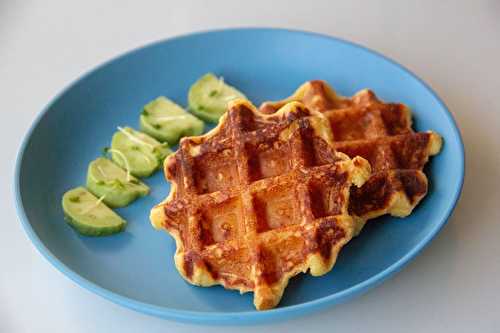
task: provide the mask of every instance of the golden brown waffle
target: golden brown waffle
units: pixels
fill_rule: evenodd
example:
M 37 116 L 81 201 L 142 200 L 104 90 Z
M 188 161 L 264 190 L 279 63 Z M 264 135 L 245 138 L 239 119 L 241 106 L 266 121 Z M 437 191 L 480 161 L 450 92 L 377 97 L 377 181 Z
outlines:
M 259 110 L 266 114 L 272 114 L 284 105 L 292 101 L 299 101 L 312 110 L 320 112 L 328 119 L 333 136 L 333 147 L 337 150 L 345 153 L 351 157 L 362 156 L 370 162 L 373 172 L 371 178 L 360 188 L 352 188 L 349 206 L 349 212 L 356 220 L 359 232 L 367 220 L 386 214 L 402 217 L 409 215 L 413 209 L 426 194 L 428 187 L 427 178 L 422 170 L 429 157 L 436 154 L 440 151 L 442 143 L 441 137 L 433 132 L 413 132 L 410 109 L 403 104 L 385 103 L 378 99 L 371 90 L 362 90 L 350 98 L 338 96 L 326 82 L 317 80 L 308 82 L 299 87 L 291 97 L 281 101 L 263 103 Z
M 290 278 L 299 273 L 308 271 L 315 276 L 331 271 L 341 247 L 352 238 L 355 228 L 353 220 L 347 213 L 351 184 L 361 186 L 370 175 L 370 166 L 365 159 L 358 157 L 351 160 L 347 155 L 333 151 L 331 130 L 322 114 L 307 109 L 298 102 L 290 103 L 272 115 L 265 115 L 259 112 L 248 101 L 238 100 L 229 104 L 228 110 L 215 129 L 205 135 L 183 139 L 177 152 L 165 161 L 165 176 L 173 185 L 167 199 L 152 210 L 151 220 L 154 227 L 168 231 L 176 240 L 175 264 L 182 276 L 194 285 L 207 286 L 218 284 L 242 292 L 254 291 L 254 305 L 259 310 L 272 308 L 277 305 Z

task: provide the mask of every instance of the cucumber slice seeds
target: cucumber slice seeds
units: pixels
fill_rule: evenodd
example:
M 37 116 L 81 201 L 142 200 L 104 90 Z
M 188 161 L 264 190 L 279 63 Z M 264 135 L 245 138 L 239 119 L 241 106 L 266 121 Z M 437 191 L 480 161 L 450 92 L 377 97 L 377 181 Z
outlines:
M 118 127 L 118 131 L 113 136 L 110 149 L 106 151 L 111 153 L 112 160 L 129 173 L 137 177 L 148 177 L 155 171 L 160 168 L 165 158 L 171 151 L 166 143 L 161 143 L 148 135 L 128 127 Z
M 92 236 L 102 236 L 114 234 L 124 230 L 127 222 L 103 203 L 103 196 L 99 199 L 82 187 L 77 187 L 66 192 L 63 196 L 62 205 L 67 222 L 70 225 L 78 232 L 83 235 Z
M 154 138 L 161 142 L 167 142 L 171 145 L 175 145 L 181 137 L 199 135 L 203 132 L 204 127 L 204 123 L 200 120 L 186 111 L 181 107 L 164 96 L 160 96 L 144 106 L 140 119 L 140 129 Z
M 217 122 L 221 115 L 225 113 L 228 102 L 237 98 L 247 98 L 241 92 L 225 83 L 222 77 L 218 79 L 213 73 L 207 73 L 191 86 L 188 95 L 189 110 L 198 117 L 209 122 Z
M 108 159 L 100 157 L 93 161 L 89 164 L 87 175 L 87 189 L 98 197 L 103 197 L 103 202 L 111 208 L 122 207 L 126 206 L 133 201 L 140 197 L 147 195 L 149 192 L 149 187 L 144 184 Z

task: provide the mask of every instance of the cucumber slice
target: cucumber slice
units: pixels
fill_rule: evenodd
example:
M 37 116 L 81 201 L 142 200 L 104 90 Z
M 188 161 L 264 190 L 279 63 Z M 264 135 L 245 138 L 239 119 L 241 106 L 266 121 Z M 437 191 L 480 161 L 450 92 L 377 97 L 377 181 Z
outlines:
M 166 143 L 161 143 L 148 135 L 128 127 L 122 128 L 118 126 L 118 130 L 113 136 L 111 146 L 108 150 L 111 154 L 113 161 L 136 177 L 148 177 L 162 165 L 164 159 L 171 151 Z
M 167 142 L 171 145 L 175 145 L 181 137 L 199 135 L 203 132 L 204 127 L 204 123 L 164 96 L 161 96 L 145 105 L 140 118 L 140 129 L 161 142 Z
M 89 164 L 87 175 L 87 189 L 98 197 L 103 197 L 103 202 L 110 207 L 123 207 L 140 197 L 147 195 L 150 188 L 107 158 L 98 158 Z
M 72 226 L 76 231 L 84 235 L 91 236 L 102 236 L 114 234 L 124 230 L 126 226 L 126 221 L 101 202 L 103 198 L 99 199 L 82 187 L 78 187 L 70 190 L 63 195 L 62 204 L 63 210 L 68 224 Z
M 209 122 L 217 122 L 221 115 L 225 113 L 228 102 L 237 98 L 246 98 L 243 94 L 236 89 L 224 83 L 223 78 L 217 78 L 213 73 L 207 73 L 191 86 L 188 96 L 188 102 L 190 111 L 202 119 Z

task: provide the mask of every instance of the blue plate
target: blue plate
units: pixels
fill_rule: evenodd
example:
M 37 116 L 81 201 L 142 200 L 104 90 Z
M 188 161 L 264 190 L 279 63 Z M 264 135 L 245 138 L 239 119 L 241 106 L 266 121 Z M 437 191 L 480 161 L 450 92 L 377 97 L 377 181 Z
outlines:
M 420 252 L 432 239 L 446 222 L 459 198 L 464 174 L 464 151 L 459 131 L 444 104 L 426 84 L 406 69 L 381 55 L 354 44 L 334 38 L 305 32 L 271 29 L 237 29 L 198 33 L 162 41 L 130 52 L 99 67 L 70 85 L 40 113 L 26 136 L 19 153 L 16 167 L 15 194 L 20 218 L 29 237 L 41 253 L 58 269 L 80 285 L 114 302 L 145 313 L 188 322 L 233 324 L 252 323 L 288 318 L 318 310 L 349 299 L 380 283 L 399 270 Z M 189 87 L 197 78 L 209 71 L 217 73 L 246 94 L 255 104 L 288 96 L 303 82 L 312 79 L 325 79 L 343 95 L 350 95 L 363 88 L 372 88 L 383 100 L 405 102 L 414 112 L 416 130 L 435 130 L 444 137 L 443 151 L 431 160 L 426 170 L 430 180 L 430 192 L 409 218 L 401 219 L 386 217 L 368 224 L 360 236 L 351 241 L 341 252 L 336 265 L 329 274 L 319 278 L 303 275 L 293 278 L 278 308 L 262 312 L 254 311 L 251 294 L 244 295 L 218 287 L 200 288 L 186 284 L 173 265 L 174 243 L 167 233 L 154 231 L 148 218 L 151 207 L 168 195 L 169 188 L 160 171 L 145 182 L 152 187 L 152 194 L 118 211 L 129 223 L 126 232 L 107 238 L 91 238 L 80 236 L 65 223 L 60 203 L 62 194 L 69 188 L 84 184 L 88 162 L 99 156 L 102 148 L 110 144 L 111 135 L 118 125 L 138 127 L 138 117 L 143 105 L 159 95 L 165 95 L 185 106 Z

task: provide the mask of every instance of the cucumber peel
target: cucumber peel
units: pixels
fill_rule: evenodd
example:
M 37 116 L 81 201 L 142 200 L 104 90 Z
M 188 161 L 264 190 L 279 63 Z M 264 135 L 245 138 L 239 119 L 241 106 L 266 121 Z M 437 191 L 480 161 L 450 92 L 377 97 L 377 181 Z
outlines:
M 140 132 L 128 127 L 118 127 L 118 131 L 113 136 L 111 144 L 111 148 L 106 151 L 111 153 L 112 160 L 121 167 L 134 176 L 139 177 L 147 177 L 160 168 L 166 156 L 172 152 L 168 147 L 168 143 L 161 143 L 147 134 Z
M 78 187 L 68 191 L 63 195 L 62 204 L 67 223 L 71 226 L 78 232 L 83 235 L 90 236 L 104 236 L 114 234 L 123 231 L 126 226 L 126 221 L 104 204 L 101 199 L 96 197 L 86 189 L 82 187 Z
M 192 85 L 188 94 L 188 100 L 189 110 L 198 117 L 209 122 L 217 122 L 222 115 L 226 112 L 227 104 L 230 101 L 238 98 L 242 98 L 246 99 L 245 95 L 233 87 L 224 82 L 223 78 L 217 78 L 213 73 L 207 73 Z
M 110 160 L 102 157 L 92 161 L 89 165 L 87 175 L 87 189 L 98 197 L 103 197 L 103 202 L 111 208 L 122 207 L 126 206 L 133 201 L 140 197 L 147 195 L 149 192 L 149 187 L 134 177 L 129 174 Z
M 168 142 L 169 145 L 175 145 L 182 136 L 192 136 L 199 135 L 203 132 L 204 126 L 203 122 L 191 114 L 186 111 L 181 107 L 164 96 L 160 96 L 144 106 L 143 110 L 140 117 L 140 130 L 161 142 Z

